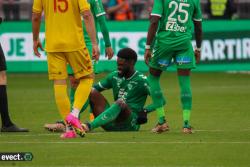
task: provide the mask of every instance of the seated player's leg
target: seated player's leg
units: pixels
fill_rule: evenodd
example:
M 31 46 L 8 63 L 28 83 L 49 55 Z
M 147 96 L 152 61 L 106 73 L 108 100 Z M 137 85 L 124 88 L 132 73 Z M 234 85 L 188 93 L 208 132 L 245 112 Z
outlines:
M 185 50 L 178 52 L 177 57 L 176 55 L 175 61 L 177 65 L 178 71 L 178 77 L 180 89 L 180 97 L 182 106 L 183 114 L 183 132 L 186 133 L 192 133 L 192 129 L 190 123 L 190 118 L 192 106 L 192 95 L 190 77 L 190 72 L 192 68 L 195 68 L 195 59 L 193 49 L 191 45 L 191 43 L 189 47 L 189 48 Z
M 84 136 L 85 132 L 81 125 L 80 120 L 78 119 L 80 111 L 87 100 L 91 90 L 93 82 L 93 70 L 91 61 L 90 56 L 88 50 L 85 48 L 78 51 L 67 53 L 67 59 L 73 70 L 76 79 L 79 79 L 79 84 L 77 87 L 74 98 L 74 102 L 72 111 L 66 118 L 66 123 L 72 125 L 79 135 Z
M 131 130 L 132 123 L 130 121 L 128 124 L 128 121 L 133 119 L 133 128 L 137 130 L 140 128 L 136 128 L 134 127 L 139 127 L 139 125 L 136 125 L 136 121 L 137 117 L 132 117 L 131 113 L 132 113 L 127 104 L 123 102 L 125 101 L 119 100 L 116 101 L 116 102 L 103 112 L 99 112 L 99 114 L 91 123 L 87 124 L 87 128 L 88 130 L 92 130 L 96 128 L 101 126 L 106 130 L 110 131 L 125 130 Z
M 101 93 L 94 89 L 92 89 L 89 97 L 90 102 L 90 106 L 92 111 L 94 115 L 94 117 L 97 117 L 98 116 L 103 112 L 110 107 L 110 106 L 107 100 Z

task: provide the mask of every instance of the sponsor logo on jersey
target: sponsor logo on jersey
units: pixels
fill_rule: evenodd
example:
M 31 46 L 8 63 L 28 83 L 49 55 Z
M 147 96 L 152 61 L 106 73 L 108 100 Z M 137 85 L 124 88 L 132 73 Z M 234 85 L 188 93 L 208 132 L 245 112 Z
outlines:
M 185 57 L 181 56 L 183 57 L 176 57 L 176 63 L 180 65 L 183 64 L 188 64 L 192 62 L 192 61 L 191 57 L 183 56 Z
M 169 61 L 164 59 L 160 59 L 159 61 L 158 59 L 158 65 L 161 67 L 167 67 L 171 64 L 170 63 Z
M 172 31 L 186 32 L 186 30 L 187 28 L 183 26 L 180 26 L 176 23 L 178 22 L 172 21 L 168 21 L 166 24 L 166 30 L 171 31 Z

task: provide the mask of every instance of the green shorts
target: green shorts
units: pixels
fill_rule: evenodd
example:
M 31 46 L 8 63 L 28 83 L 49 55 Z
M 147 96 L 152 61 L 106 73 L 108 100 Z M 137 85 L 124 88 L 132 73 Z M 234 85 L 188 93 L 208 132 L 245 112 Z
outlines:
M 137 120 L 137 116 L 138 117 L 136 113 L 132 112 L 131 112 L 130 116 L 125 121 L 121 122 L 116 122 L 115 120 L 101 127 L 105 130 L 108 131 L 138 131 L 140 127 L 140 126 L 136 124 Z M 107 103 L 105 109 L 105 110 L 111 106 Z
M 191 43 L 177 47 L 172 47 L 165 44 L 160 44 L 156 43 L 153 49 L 152 56 L 152 57 L 150 60 L 149 66 L 153 68 L 158 69 L 164 71 L 170 66 L 173 64 L 175 64 L 177 69 L 191 69 L 196 67 L 194 52 L 193 48 L 191 44 Z M 177 49 L 179 48 L 184 48 L 182 49 Z
M 86 42 L 86 46 L 89 52 L 91 58 L 92 60 L 92 45 L 89 41 L 87 44 Z M 67 66 L 67 71 L 69 75 L 73 75 L 74 74 L 73 70 L 69 64 Z

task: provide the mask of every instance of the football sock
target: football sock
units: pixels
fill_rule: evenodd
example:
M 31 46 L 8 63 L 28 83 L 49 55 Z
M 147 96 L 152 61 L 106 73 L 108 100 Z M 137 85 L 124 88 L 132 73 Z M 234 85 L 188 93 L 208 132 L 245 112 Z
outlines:
M 183 111 L 183 115 L 184 127 L 189 127 L 190 125 L 190 117 L 192 105 L 192 96 L 191 89 L 190 76 L 178 76 L 179 83 L 181 91 L 180 92 L 181 102 Z
M 161 107 L 156 109 L 158 120 L 158 122 L 160 125 L 165 123 L 166 122 L 165 117 L 164 107 Z
M 54 86 L 55 98 L 57 106 L 58 109 L 60 114 L 63 119 L 70 113 L 70 101 L 68 97 L 67 90 L 67 85 L 59 85 L 55 84 Z
M 93 81 L 93 79 L 91 78 L 84 78 L 86 79 L 81 79 L 79 84 L 76 90 L 74 100 L 73 108 L 76 109 L 81 110 L 83 106 L 86 102 L 88 98 L 92 87 Z
M 91 130 L 95 128 L 99 127 L 108 123 L 116 119 L 119 114 L 121 111 L 121 109 L 119 105 L 117 104 L 113 104 L 112 106 L 103 112 L 94 119 L 90 124 L 90 128 Z
M 76 88 L 71 87 L 70 90 L 70 98 L 71 110 L 73 108 L 74 98 L 75 93 L 76 89 Z
M 78 118 L 79 118 L 79 116 L 80 110 L 75 108 L 73 108 L 73 110 L 71 112 L 72 115 Z
M 166 102 L 165 101 L 160 85 L 160 77 L 156 77 L 150 74 L 149 73 L 148 80 L 150 87 L 150 93 L 152 98 L 153 104 L 151 107 L 151 108 L 155 108 L 157 113 L 159 123 L 164 123 L 163 120 L 165 120 L 165 114 L 163 106 L 164 106 Z
M 190 118 L 191 110 L 183 110 L 183 117 L 184 123 L 183 127 L 188 128 L 190 127 Z
M 81 113 L 85 111 L 89 105 L 89 97 L 86 102 L 84 104 L 80 112 Z M 92 113 L 92 110 L 88 111 L 91 113 Z
M 13 124 L 10 119 L 8 111 L 8 101 L 7 96 L 6 85 L 0 85 L 0 109 L 2 124 L 2 126 L 8 127 L 12 125 L 13 125 Z
M 70 96 L 71 110 L 73 109 L 74 98 L 75 94 L 76 88 L 72 88 L 71 86 L 70 91 Z M 84 112 L 87 108 L 89 104 L 89 99 L 87 99 L 87 100 L 80 111 L 80 113 Z M 80 115 L 79 116 L 80 118 Z

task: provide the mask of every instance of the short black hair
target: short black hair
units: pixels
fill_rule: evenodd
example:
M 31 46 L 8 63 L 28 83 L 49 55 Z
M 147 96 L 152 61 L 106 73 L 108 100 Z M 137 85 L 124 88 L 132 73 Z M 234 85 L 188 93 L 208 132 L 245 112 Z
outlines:
M 137 54 L 133 49 L 129 48 L 124 48 L 120 50 L 119 51 L 117 55 L 117 57 L 122 58 L 128 60 L 134 60 L 135 63 L 137 60 Z

